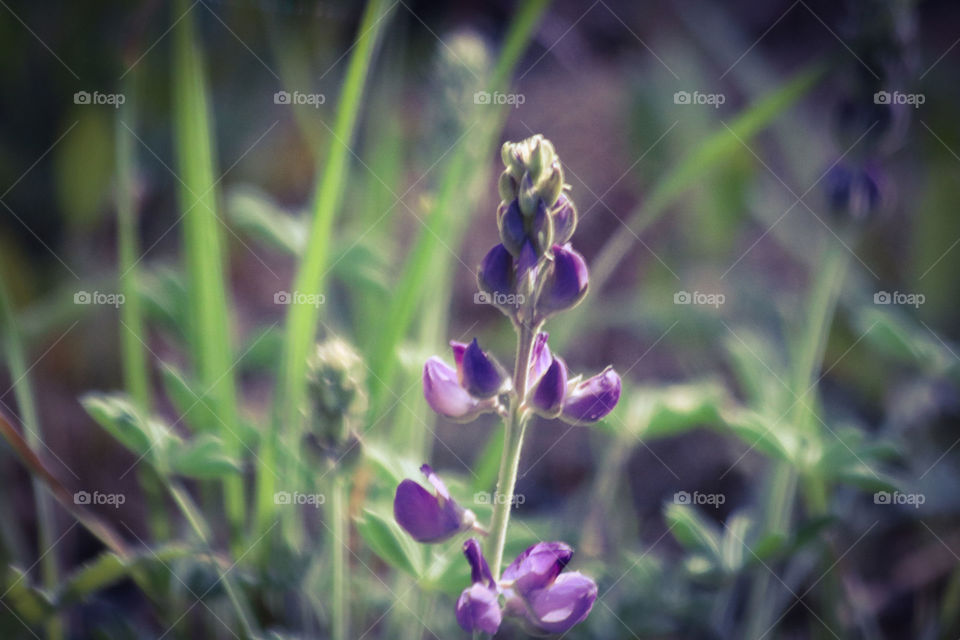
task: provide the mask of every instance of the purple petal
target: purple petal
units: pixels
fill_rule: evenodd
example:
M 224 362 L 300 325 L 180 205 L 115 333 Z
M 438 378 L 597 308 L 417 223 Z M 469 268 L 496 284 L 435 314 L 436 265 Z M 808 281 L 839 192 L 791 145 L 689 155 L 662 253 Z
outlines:
M 515 589 L 520 595 L 525 596 L 535 590 L 547 587 L 554 581 L 573 556 L 573 551 L 570 546 L 562 542 L 542 542 L 532 546 L 523 552 L 504 570 L 501 580 L 505 582 L 512 582 L 511 588 Z
M 567 368 L 561 359 L 555 357 L 552 363 L 544 374 L 534 390 L 531 403 L 536 412 L 545 417 L 554 418 L 560 415 L 563 406 L 567 388 Z
M 470 395 L 481 398 L 489 398 L 496 395 L 502 390 L 505 380 L 505 375 L 499 365 L 480 348 L 475 338 L 466 349 L 463 356 L 462 377 L 463 386 Z
M 497 593 L 488 587 L 481 584 L 475 583 L 463 591 L 456 604 L 456 618 L 461 628 L 468 633 L 479 631 L 489 634 L 495 634 L 503 620 Z
M 456 371 L 437 357 L 431 357 L 424 365 L 423 379 L 424 395 L 431 408 L 439 414 L 450 419 L 465 422 L 471 420 L 481 413 L 495 408 L 485 403 L 482 403 L 472 396 L 460 385 Z
M 394 502 L 394 514 L 396 522 L 417 541 L 425 543 L 440 542 L 453 536 L 461 529 L 462 519 L 455 516 L 449 508 L 444 508 L 435 496 L 413 480 L 405 479 L 397 487 Z
M 478 283 L 481 290 L 491 293 L 506 295 L 512 293 L 514 282 L 514 262 L 513 257 L 503 244 L 497 244 L 485 256 L 478 269 Z
M 558 199 L 551 212 L 553 218 L 554 234 L 554 243 L 558 245 L 562 245 L 568 242 L 572 236 L 577 224 L 577 215 L 576 208 L 566 194 L 561 194 Z
M 468 345 L 469 344 L 455 341 L 450 341 L 449 344 L 451 348 L 454 358 L 458 379 L 462 378 L 462 365 L 464 354 Z
M 491 572 L 483 554 L 479 543 L 474 537 L 464 542 L 463 551 L 471 567 L 471 578 L 473 583 L 484 583 L 491 589 L 495 588 L 495 582 Z
M 498 221 L 500 233 L 500 237 L 504 247 L 514 256 L 518 256 L 526 239 L 526 233 L 524 223 L 524 219 L 517 200 L 515 199 L 505 208 L 501 207 Z
M 573 424 L 587 424 L 596 422 L 610 413 L 618 402 L 621 392 L 621 381 L 619 376 L 611 367 L 607 367 L 604 371 L 592 377 L 577 384 L 568 390 L 561 417 L 567 422 Z
M 445 500 L 449 501 L 452 500 L 446 486 L 435 472 L 429 464 L 423 464 L 420 468 L 421 473 L 423 473 L 428 481 L 434 488 L 437 495 Z
M 536 267 L 538 262 L 538 258 L 533 246 L 529 241 L 525 241 L 520 252 L 517 263 L 517 274 L 516 278 L 518 283 L 530 274 L 536 279 Z
M 583 620 L 588 616 L 597 597 L 597 585 L 593 580 L 577 572 L 569 572 L 561 575 L 547 588 L 534 591 L 527 598 L 529 620 L 542 631 L 549 633 L 564 633 Z
M 532 389 L 552 363 L 553 358 L 547 344 L 548 334 L 545 332 L 540 332 L 535 338 L 531 353 L 531 358 L 527 382 L 527 390 Z
M 583 257 L 568 245 L 553 247 L 554 259 L 545 284 L 543 292 L 537 302 L 537 310 L 544 316 L 573 307 L 585 296 L 588 288 L 588 275 L 586 263 Z

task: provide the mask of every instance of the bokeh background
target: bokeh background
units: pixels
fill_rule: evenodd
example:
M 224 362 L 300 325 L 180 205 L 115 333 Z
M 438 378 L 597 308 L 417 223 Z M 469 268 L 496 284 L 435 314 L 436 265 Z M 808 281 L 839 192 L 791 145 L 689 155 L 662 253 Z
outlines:
M 425 406 L 418 380 L 422 362 L 452 340 L 476 336 L 506 363 L 514 336 L 496 309 L 475 302 L 475 267 L 496 239 L 498 144 L 542 132 L 557 148 L 582 219 L 574 242 L 592 267 L 592 291 L 583 305 L 551 326 L 551 342 L 575 370 L 592 372 L 612 363 L 626 381 L 620 409 L 596 429 L 538 420 L 531 429 L 517 489 L 524 498 L 516 513 L 532 535 L 568 540 L 578 549 L 577 568 L 597 576 L 601 597 L 590 619 L 569 637 L 743 638 L 759 574 L 782 596 L 765 602 L 769 638 L 948 638 L 960 631 L 960 492 L 957 386 L 960 381 L 957 286 L 960 263 L 958 82 L 960 7 L 950 2 L 628 2 L 550 2 L 499 93 L 505 106 L 482 101 L 520 6 L 509 2 L 402 1 L 393 5 L 371 60 L 341 183 L 344 190 L 333 227 L 318 337 L 341 336 L 368 359 L 370 410 L 362 425 L 366 442 L 411 463 L 427 460 L 447 474 L 467 503 L 489 474 L 493 416 L 465 426 L 437 420 Z M 164 2 L 4 2 L 0 8 L 0 269 L 20 332 L 43 439 L 36 453 L 69 489 L 123 493 L 124 504 L 91 506 L 132 545 L 153 545 L 150 504 L 130 467 L 138 459 L 90 419 L 78 400 L 85 392 L 123 389 L 120 304 L 86 304 L 77 294 L 118 294 L 118 166 L 130 169 L 146 350 L 157 413 L 174 423 L 179 411 L 164 395 L 161 361 L 190 371 L 180 165 L 175 147 L 173 33 L 187 13 L 198 29 L 208 89 L 218 216 L 230 305 L 229 329 L 242 414 L 255 429 L 269 429 L 286 306 L 275 296 L 292 290 L 318 180 L 336 140 L 337 107 L 363 11 L 362 3 L 199 0 L 183 11 Z M 765 525 L 780 443 L 797 435 L 779 417 L 792 403 L 791 363 L 809 356 L 802 344 L 824 263 L 843 273 L 810 396 L 820 435 L 791 450 L 801 483 L 783 530 Z M 415 604 L 422 625 L 392 603 L 413 582 L 373 555 L 355 530 L 355 637 L 457 637 L 451 606 L 460 586 L 439 588 Z M 165 629 L 136 585 L 124 579 L 67 609 L 67 637 L 158 637 Z M 29 470 L 8 446 L 0 450 L 3 564 L 21 567 L 38 583 L 37 514 Z M 54 506 L 54 555 L 65 572 L 95 557 L 103 545 Z M 350 503 L 354 515 L 390 497 L 393 488 L 368 474 Z M 14 389 L 24 380 L 3 370 L 0 403 L 17 424 L 24 417 Z M 28 637 L 7 591 L 0 617 L 6 637 Z M 427 269 L 412 291 L 402 289 L 413 255 L 426 242 Z M 207 611 L 197 609 L 167 637 L 197 637 Z M 443 180 L 461 146 L 468 169 L 453 186 Z M 280 630 L 295 626 L 265 603 L 263 617 Z M 712 496 L 713 503 L 685 504 L 682 494 Z M 283 91 L 313 103 L 290 105 L 275 97 Z M 222 512 L 205 510 L 222 538 Z M 885 505 L 881 492 L 913 498 Z M 743 426 L 745 411 L 767 428 Z M 326 637 L 321 624 L 301 637 Z

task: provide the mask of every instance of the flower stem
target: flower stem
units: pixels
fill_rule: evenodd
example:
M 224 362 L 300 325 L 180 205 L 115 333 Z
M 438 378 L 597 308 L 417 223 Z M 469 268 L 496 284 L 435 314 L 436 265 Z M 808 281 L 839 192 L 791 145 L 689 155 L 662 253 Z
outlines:
M 335 470 L 332 485 L 330 514 L 332 534 L 329 546 L 331 557 L 333 588 L 332 601 L 332 640 L 344 640 L 348 639 L 349 599 L 348 595 L 349 583 L 349 568 L 346 556 L 349 542 L 348 518 L 349 518 L 347 503 L 348 497 L 345 481 L 340 472 Z
M 792 393 L 795 399 L 790 411 L 790 425 L 801 438 L 817 439 L 820 433 L 812 429 L 814 414 L 816 375 L 822 364 L 827 338 L 845 276 L 848 261 L 845 246 L 835 243 L 829 247 L 821 260 L 806 307 L 808 312 L 801 340 L 794 355 L 790 380 Z M 798 478 L 797 467 L 800 461 L 780 462 L 774 471 L 766 509 L 765 531 L 783 533 L 788 529 L 795 501 Z M 753 585 L 748 609 L 751 613 L 747 628 L 747 637 L 756 637 L 764 632 L 773 613 L 773 606 L 768 606 L 771 596 L 769 572 L 761 572 Z
M 233 569 L 232 565 L 224 571 L 215 558 L 211 545 L 211 534 L 209 526 L 198 508 L 190 497 L 185 488 L 175 481 L 168 481 L 168 489 L 172 497 L 194 532 L 207 549 L 212 564 L 217 568 L 227 596 L 235 610 L 241 630 L 241 637 L 251 639 L 259 637 L 252 625 L 252 616 L 228 574 Z
M 487 556 L 491 561 L 491 570 L 494 577 L 499 578 L 502 562 L 507 531 L 514 493 L 527 418 L 524 407 L 528 370 L 534 340 L 538 328 L 521 323 L 518 328 L 518 339 L 513 384 L 514 391 L 512 395 L 508 415 L 505 421 L 505 431 L 504 444 L 494 501 L 494 511 L 488 541 Z

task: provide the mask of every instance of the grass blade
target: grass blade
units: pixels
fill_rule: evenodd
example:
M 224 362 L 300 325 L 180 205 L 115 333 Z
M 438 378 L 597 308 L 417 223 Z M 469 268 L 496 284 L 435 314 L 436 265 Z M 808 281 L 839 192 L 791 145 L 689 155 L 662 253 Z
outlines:
M 184 222 L 184 245 L 189 286 L 190 343 L 199 382 L 213 402 L 224 426 L 223 440 L 238 454 L 242 451 L 236 432 L 238 420 L 236 387 L 232 372 L 231 327 L 224 270 L 224 256 L 217 206 L 214 171 L 213 131 L 209 108 L 202 50 L 199 45 L 194 14 L 188 11 L 186 0 L 175 2 L 175 15 L 184 17 L 174 27 L 173 87 L 175 146 L 180 177 L 179 200 Z M 225 480 L 226 513 L 234 541 L 241 530 L 246 506 L 241 477 Z

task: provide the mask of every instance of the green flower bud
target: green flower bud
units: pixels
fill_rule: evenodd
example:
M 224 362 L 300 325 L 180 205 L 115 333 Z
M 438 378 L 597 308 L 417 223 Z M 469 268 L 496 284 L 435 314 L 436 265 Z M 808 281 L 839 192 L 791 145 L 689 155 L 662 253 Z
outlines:
M 538 201 L 540 200 L 540 196 L 535 186 L 529 173 L 525 173 L 521 181 L 518 194 L 518 201 L 520 209 L 525 218 L 530 218 L 536 213 Z
M 331 338 L 317 345 L 308 362 L 308 390 L 309 404 L 308 408 L 310 431 L 322 447 L 335 451 L 345 447 L 353 437 L 354 426 L 363 418 L 367 408 L 367 400 L 364 379 L 364 366 L 360 357 L 348 343 L 339 338 Z
M 509 203 L 517 197 L 518 187 L 516 179 L 511 175 L 509 171 L 504 171 L 500 176 L 498 184 L 498 189 L 502 202 Z
M 563 189 L 564 183 L 564 175 L 559 161 L 555 160 L 550 166 L 550 172 L 541 179 L 538 189 L 541 197 L 548 208 L 553 206 L 557 201 Z

